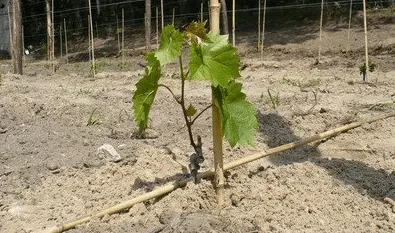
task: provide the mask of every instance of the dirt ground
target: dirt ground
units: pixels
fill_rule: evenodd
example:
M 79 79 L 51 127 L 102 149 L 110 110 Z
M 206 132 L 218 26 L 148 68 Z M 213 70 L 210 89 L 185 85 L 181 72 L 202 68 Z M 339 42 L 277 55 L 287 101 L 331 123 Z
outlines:
M 138 78 L 144 69 L 137 63 L 143 61 L 143 55 L 126 56 L 124 66 L 119 58 L 98 58 L 98 75 L 94 79 L 89 76 L 89 63 L 83 62 L 61 63 L 57 72 L 53 75 L 49 64 L 30 60 L 25 67 L 25 76 L 10 75 L 10 61 L 1 61 L 0 112 L 0 233 L 38 232 L 127 200 L 176 180 L 188 177 L 187 165 L 192 151 L 178 106 L 165 89 L 160 89 L 151 114 L 147 139 L 132 137 L 137 128 L 132 121 L 131 100 Z M 225 205 L 220 210 L 217 206 L 211 180 L 203 180 L 198 184 L 188 183 L 186 187 L 157 199 L 138 204 L 122 213 L 95 219 L 68 232 L 112 232 L 116 233 L 139 232 L 395 232 L 395 118 L 390 118 L 346 132 L 338 136 L 266 158 L 232 170 L 226 174 Z M 353 28 L 350 50 L 347 54 L 347 30 L 343 27 L 327 27 L 324 33 L 321 64 L 315 64 L 318 51 L 317 27 L 309 26 L 268 32 L 266 50 L 262 59 L 253 46 L 257 43 L 250 37 L 238 37 L 238 47 L 242 62 L 242 78 L 245 92 L 256 108 L 260 128 L 256 135 L 256 145 L 246 148 L 231 148 L 224 143 L 225 163 L 242 157 L 306 137 L 352 122 L 395 111 L 395 24 L 390 24 L 372 25 L 369 32 L 371 60 L 377 64 L 377 71 L 368 74 L 368 83 L 363 83 L 358 68 L 364 62 L 362 28 Z M 202 136 L 205 158 L 201 171 L 212 169 L 211 116 L 209 111 L 204 113 L 194 126 L 194 132 Z M 187 99 L 201 109 L 210 104 L 210 89 L 207 83 L 192 81 L 187 83 Z M 109 158 L 97 155 L 97 149 L 104 144 L 111 144 L 123 158 L 118 162 L 112 162 Z M 162 82 L 179 92 L 180 81 L 172 75 L 176 68 L 171 66 Z M 89 119 L 98 120 L 98 124 L 87 126 Z M 276 109 L 269 97 L 268 88 L 276 105 Z

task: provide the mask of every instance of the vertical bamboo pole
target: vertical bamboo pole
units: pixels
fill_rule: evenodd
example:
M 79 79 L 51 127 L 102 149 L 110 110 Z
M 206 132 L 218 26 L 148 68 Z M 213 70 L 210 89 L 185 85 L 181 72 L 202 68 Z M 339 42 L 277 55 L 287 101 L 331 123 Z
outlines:
M 363 77 L 363 81 L 365 82 L 367 78 L 367 74 L 369 69 L 368 50 L 368 41 L 367 26 L 367 22 L 366 5 L 366 0 L 363 0 L 363 5 L 364 21 L 364 25 L 365 43 L 365 59 L 366 73 Z
M 260 46 L 261 38 L 260 40 L 261 32 L 261 0 L 258 0 L 258 37 L 257 48 L 259 52 Z
M 116 15 L 116 32 L 117 36 L 118 48 L 118 54 L 120 54 L 121 50 L 121 45 L 119 32 L 119 28 L 118 15 Z
M 261 45 L 261 58 L 263 58 L 264 43 L 265 33 L 265 28 L 266 12 L 266 0 L 264 0 L 263 18 L 262 27 Z
M 60 24 L 59 27 L 59 31 L 60 47 L 60 58 L 64 57 L 63 56 L 63 35 L 62 28 L 62 24 Z
M 164 27 L 164 9 L 163 0 L 160 1 L 161 5 L 161 29 L 165 28 Z
M 351 39 L 351 27 L 352 15 L 352 11 L 353 1 L 351 0 L 350 3 L 349 16 L 348 29 L 347 44 L 348 44 L 346 52 L 348 52 L 350 50 L 351 44 L 350 37 Z
M 68 47 L 67 32 L 66 21 L 64 17 L 64 28 L 65 42 L 65 46 L 66 60 L 66 64 L 68 64 Z
M 9 28 L 9 38 L 10 36 L 9 51 L 11 55 L 12 53 L 13 45 L 12 30 L 12 22 L 10 10 L 10 6 L 8 3 L 8 12 Z M 13 60 L 12 63 L 14 62 Z
M 157 6 L 156 8 L 156 43 L 158 49 L 159 47 L 159 11 Z
M 93 29 L 93 25 L 92 21 L 93 21 L 92 17 L 91 4 L 91 0 L 88 0 L 89 6 L 89 12 L 90 26 L 89 24 L 90 30 L 91 43 L 92 59 L 92 73 L 94 77 L 96 74 L 95 58 L 94 53 L 94 43 L 93 34 L 94 36 Z
M 213 105 L 212 110 L 212 115 L 213 145 L 214 157 L 215 179 L 215 187 L 217 198 L 218 205 L 222 206 L 224 202 L 224 181 L 223 164 L 223 160 L 222 137 L 223 139 L 221 118 L 219 110 L 215 103 L 215 96 L 213 91 L 212 96 Z M 219 34 L 220 5 L 218 0 L 210 0 L 210 11 L 211 13 L 210 28 L 213 33 Z
M 52 25 L 51 20 L 52 22 L 51 11 L 51 7 L 50 0 L 46 0 L 46 7 L 47 25 L 47 59 L 50 61 L 52 61 L 52 50 L 51 52 L 53 40 L 52 39 Z
M 172 24 L 174 27 L 175 19 L 175 9 L 173 6 L 172 15 Z
M 122 64 L 124 64 L 124 51 L 125 53 L 124 48 L 125 50 L 124 45 L 124 30 L 125 32 L 124 23 L 124 8 L 122 8 Z
M 203 22 L 204 7 L 204 4 L 202 0 L 201 4 L 200 17 L 200 21 Z
M 89 62 L 92 63 L 92 58 L 91 54 L 92 56 L 91 49 L 91 29 L 89 25 L 90 23 L 90 17 L 88 14 L 88 50 L 89 58 Z
M 145 45 L 145 51 L 148 53 L 151 49 L 151 0 L 146 0 L 145 3 Z
M 54 24 L 54 0 L 52 0 L 51 7 L 51 17 L 52 22 L 51 27 L 52 33 L 51 37 L 52 35 L 52 60 L 56 59 L 55 58 L 55 38 L 54 33 L 55 29 Z M 52 64 L 53 72 L 55 72 L 55 65 L 53 61 Z
M 320 24 L 319 38 L 319 42 L 318 57 L 318 63 L 322 62 L 321 61 L 321 47 L 322 33 L 323 17 L 323 16 L 324 0 L 322 0 L 321 5 L 321 9 Z
M 235 0 L 233 0 L 232 3 L 232 44 L 235 48 Z
M 25 51 L 24 36 L 24 27 L 22 24 L 22 53 L 23 61 L 25 61 Z

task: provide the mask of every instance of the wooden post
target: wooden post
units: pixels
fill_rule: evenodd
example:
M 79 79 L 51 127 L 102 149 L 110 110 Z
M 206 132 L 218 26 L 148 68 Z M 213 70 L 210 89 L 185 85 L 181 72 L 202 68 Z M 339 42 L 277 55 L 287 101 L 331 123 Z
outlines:
M 22 52 L 23 62 L 25 62 L 25 51 L 24 36 L 24 27 L 22 24 Z
M 161 5 L 161 29 L 165 28 L 164 27 L 164 9 L 163 0 L 160 1 Z
M 118 54 L 122 53 L 121 52 L 121 44 L 119 32 L 119 28 L 118 15 L 116 15 L 116 30 L 118 45 Z
M 89 23 L 90 31 L 91 43 L 92 61 L 91 66 L 92 64 L 92 72 L 93 78 L 96 74 L 95 58 L 94 53 L 94 41 L 93 34 L 94 36 L 93 29 L 93 23 L 91 7 L 91 0 L 88 0 L 89 10 Z
M 260 50 L 261 48 L 261 58 L 263 58 L 264 43 L 265 33 L 265 28 L 266 12 L 266 0 L 264 0 L 263 18 L 262 27 L 261 45 Z
M 203 18 L 204 10 L 204 4 L 202 0 L 201 6 L 200 17 L 200 21 L 203 22 L 204 16 Z
M 60 44 L 60 56 L 62 59 L 63 55 L 63 38 L 62 40 L 63 34 L 62 30 L 62 26 L 60 23 L 59 28 L 59 30 L 60 34 L 59 32 Z
M 324 0 L 322 0 L 321 5 L 321 9 L 320 24 L 319 39 L 318 59 L 318 63 L 322 62 L 321 61 L 321 47 L 322 33 L 323 17 L 323 16 Z
M 235 48 L 235 26 L 236 28 L 235 23 L 235 0 L 233 0 L 232 3 L 232 44 Z
M 51 0 L 46 0 L 46 6 L 47 24 L 47 59 L 50 61 L 54 60 L 53 59 L 52 55 L 53 55 L 52 51 L 51 51 L 53 47 L 52 44 L 53 44 L 52 31 L 52 25 L 51 8 Z
M 261 0 L 258 0 L 258 38 L 257 42 L 258 40 L 257 46 L 258 52 L 260 48 L 260 46 L 261 38 L 260 40 L 261 32 L 261 18 L 260 20 L 261 16 Z
M 352 13 L 352 8 L 353 4 L 352 0 L 350 2 L 349 16 L 348 29 L 347 44 L 348 44 L 346 52 L 348 52 L 350 50 L 351 44 L 350 37 L 351 39 L 351 29 Z
M 125 50 L 124 45 L 124 30 L 125 32 L 124 23 L 124 8 L 122 8 L 122 64 L 124 64 L 124 51 L 125 53 L 124 48 Z
M 52 50 L 51 48 L 52 54 L 52 60 L 55 60 L 55 38 L 54 33 L 55 29 L 54 24 L 54 0 L 52 0 L 51 5 L 51 20 L 52 26 L 51 24 L 52 38 Z M 52 61 L 52 64 L 53 72 L 55 72 L 55 65 Z
M 221 6 L 222 18 L 222 25 L 223 29 L 222 30 L 223 34 L 228 35 L 229 35 L 229 28 L 228 24 L 227 9 L 226 2 L 225 0 L 221 0 L 220 2 Z
M 149 52 L 151 49 L 151 0 L 145 0 L 145 44 L 146 42 L 145 48 L 146 52 Z
M 363 0 L 363 5 L 364 21 L 364 25 L 365 43 L 365 59 L 366 73 L 363 77 L 363 82 L 365 82 L 367 78 L 367 74 L 369 69 L 368 49 L 368 41 L 367 26 L 367 22 L 366 5 L 366 0 Z
M 66 21 L 64 17 L 64 30 L 65 40 L 65 44 L 66 60 L 66 64 L 68 64 L 68 47 L 67 32 Z
M 159 15 L 159 11 L 157 6 L 156 9 L 156 44 L 158 49 L 159 47 L 159 17 L 158 19 Z
M 213 146 L 214 158 L 215 180 L 215 187 L 217 198 L 218 205 L 221 206 L 224 204 L 224 187 L 225 181 L 224 183 L 223 160 L 223 155 L 222 140 L 223 136 L 222 129 L 222 123 L 219 108 L 215 104 L 215 96 L 212 92 L 212 100 L 213 104 L 212 109 L 212 120 Z M 220 3 L 216 0 L 210 0 L 210 9 L 211 15 L 210 24 L 210 28 L 213 33 L 219 34 Z
M 12 0 L 12 26 L 10 29 L 12 32 L 12 40 L 11 53 L 13 65 L 13 73 L 16 74 L 22 75 L 23 73 L 22 58 L 23 51 L 22 44 L 22 21 L 21 4 L 20 0 Z
M 173 6 L 172 15 L 172 24 L 174 27 L 175 19 L 175 9 Z
M 92 56 L 91 49 L 91 29 L 89 25 L 90 25 L 90 17 L 88 14 L 88 50 L 89 58 L 89 62 L 92 63 L 92 59 L 91 54 Z

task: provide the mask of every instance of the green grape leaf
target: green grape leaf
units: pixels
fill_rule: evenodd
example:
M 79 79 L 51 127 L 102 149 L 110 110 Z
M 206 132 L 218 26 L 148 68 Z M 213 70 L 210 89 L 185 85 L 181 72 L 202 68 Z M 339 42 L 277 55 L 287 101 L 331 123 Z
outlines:
M 184 32 L 183 31 L 184 40 L 192 43 L 197 44 L 203 41 L 203 40 L 207 40 L 208 38 L 205 27 L 207 21 L 203 21 L 205 22 L 193 22 L 187 25 Z
M 155 56 L 159 61 L 161 65 L 164 65 L 174 61 L 181 55 L 182 48 L 184 40 L 183 39 L 183 34 L 179 31 L 175 29 L 173 25 L 169 25 L 165 27 L 164 27 L 162 32 L 159 49 L 155 52 Z
M 194 107 L 191 103 L 187 109 L 186 108 L 186 113 L 188 117 L 191 117 L 195 115 L 197 111 L 195 107 Z
M 148 119 L 148 115 L 152 104 L 154 100 L 158 87 L 158 82 L 161 75 L 161 71 L 160 62 L 156 58 L 153 53 L 149 53 L 146 57 L 147 64 L 144 76 L 137 82 L 136 86 L 137 88 L 133 96 L 133 103 L 134 121 L 138 124 L 140 131 L 142 131 L 147 128 Z
M 227 36 L 220 36 L 209 32 L 208 37 L 209 41 L 206 41 L 199 44 L 192 44 L 191 48 L 189 65 L 190 69 L 190 77 L 193 79 L 198 79 L 209 80 L 214 87 L 219 85 L 223 87 L 227 86 L 229 82 L 235 78 L 240 76 L 239 69 L 240 61 L 236 53 L 236 49 L 229 44 Z
M 249 145 L 254 144 L 254 134 L 258 127 L 258 124 L 256 116 L 256 111 L 250 102 L 246 100 L 246 96 L 242 91 L 242 84 L 234 82 L 232 82 L 225 88 L 220 88 L 220 93 L 215 95 L 217 100 L 216 102 L 219 106 L 222 118 L 222 124 L 224 136 L 231 146 L 233 148 L 236 144 L 243 145 Z

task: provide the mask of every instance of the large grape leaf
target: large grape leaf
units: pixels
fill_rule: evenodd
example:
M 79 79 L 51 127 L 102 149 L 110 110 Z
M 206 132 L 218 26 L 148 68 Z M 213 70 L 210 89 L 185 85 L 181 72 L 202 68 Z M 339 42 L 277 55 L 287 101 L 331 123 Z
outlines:
M 184 40 L 183 35 L 180 31 L 176 30 L 173 25 L 169 25 L 165 27 L 164 27 L 162 32 L 159 49 L 155 52 L 155 56 L 159 61 L 161 65 L 164 65 L 174 61 L 181 55 L 182 48 Z
M 153 53 L 149 53 L 146 57 L 147 64 L 144 76 L 137 82 L 136 86 L 137 88 L 133 96 L 133 103 L 134 121 L 138 124 L 140 131 L 141 131 L 147 128 L 148 116 L 150 109 L 155 97 L 158 87 L 158 81 L 161 76 L 161 70 L 160 63 Z
M 227 86 L 229 82 L 235 78 L 240 76 L 239 69 L 240 61 L 236 53 L 236 49 L 229 44 L 227 36 L 222 36 L 212 33 L 208 33 L 208 41 L 197 44 L 192 44 L 191 48 L 189 68 L 190 68 L 190 77 L 193 79 L 197 79 L 210 80 L 213 86 L 215 87 L 219 85 L 223 87 Z
M 220 93 L 214 96 L 220 99 L 215 102 L 219 105 L 222 119 L 222 126 L 225 139 L 229 142 L 232 148 L 237 144 L 242 145 L 249 145 L 254 144 L 254 134 L 258 127 L 258 124 L 256 116 L 256 111 L 250 102 L 246 100 L 246 96 L 242 91 L 242 84 L 234 82 L 232 82 L 225 88 L 220 88 Z

